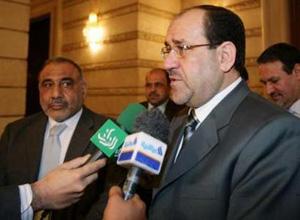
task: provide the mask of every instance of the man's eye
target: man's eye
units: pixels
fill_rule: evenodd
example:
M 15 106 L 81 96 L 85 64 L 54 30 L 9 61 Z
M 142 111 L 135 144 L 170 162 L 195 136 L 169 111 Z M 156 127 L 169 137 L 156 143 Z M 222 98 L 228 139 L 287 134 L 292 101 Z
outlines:
M 46 88 L 50 88 L 53 84 L 52 82 L 43 82 L 42 85 L 42 87 Z
M 61 86 L 64 88 L 68 88 L 73 86 L 73 81 L 67 80 L 68 81 L 63 81 L 61 82 Z
M 164 86 L 164 84 L 162 83 L 156 83 L 154 84 L 156 88 L 160 88 Z
M 278 82 L 280 80 L 278 79 L 271 79 L 270 82 L 274 84 Z
M 168 45 L 166 46 L 165 47 L 165 51 L 169 53 L 172 49 L 172 47 Z
M 176 47 L 178 51 L 182 51 L 185 50 L 185 45 L 177 45 Z

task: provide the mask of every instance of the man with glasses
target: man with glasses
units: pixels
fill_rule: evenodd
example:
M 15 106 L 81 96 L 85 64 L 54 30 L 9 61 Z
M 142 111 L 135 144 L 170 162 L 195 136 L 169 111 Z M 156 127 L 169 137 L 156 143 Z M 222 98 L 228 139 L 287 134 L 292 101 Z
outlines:
M 185 104 L 190 107 L 189 115 L 179 116 L 173 119 L 169 139 L 169 145 L 174 146 L 163 174 L 162 181 L 158 189 L 154 192 L 149 214 L 149 219 L 206 219 L 214 220 L 227 219 L 251 219 L 255 220 L 270 219 L 286 219 L 293 220 L 300 219 L 299 203 L 300 181 L 300 127 L 299 119 L 272 104 L 250 91 L 246 83 L 240 76 L 245 64 L 245 31 L 242 21 L 236 14 L 222 7 L 203 5 L 188 9 L 177 15 L 168 28 L 165 45 L 162 51 L 165 68 L 168 72 L 171 80 L 171 99 L 178 104 Z M 121 189 L 114 186 L 110 191 L 110 195 L 104 218 L 105 220 L 122 219 L 145 219 L 145 208 L 138 195 L 127 201 L 123 201 Z

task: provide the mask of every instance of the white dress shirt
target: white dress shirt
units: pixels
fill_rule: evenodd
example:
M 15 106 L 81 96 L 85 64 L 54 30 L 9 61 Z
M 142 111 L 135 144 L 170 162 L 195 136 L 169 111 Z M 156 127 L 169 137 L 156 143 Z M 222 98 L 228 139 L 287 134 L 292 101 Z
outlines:
M 158 108 L 164 115 L 165 109 L 166 111 L 166 106 L 168 102 L 168 100 L 166 101 L 160 105 L 155 108 Z M 154 106 L 149 102 L 148 103 L 148 110 L 150 110 L 154 108 L 156 107 Z
M 299 117 L 300 119 L 300 99 L 297 100 L 297 101 L 293 103 L 291 107 L 289 108 L 289 112 L 296 116 L 297 117 Z

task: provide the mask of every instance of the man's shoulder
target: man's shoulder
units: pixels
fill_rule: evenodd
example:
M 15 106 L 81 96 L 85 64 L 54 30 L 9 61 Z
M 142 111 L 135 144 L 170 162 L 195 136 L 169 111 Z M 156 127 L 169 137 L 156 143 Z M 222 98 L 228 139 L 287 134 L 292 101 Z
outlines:
M 108 117 L 102 114 L 96 112 L 86 107 L 83 107 L 83 114 L 85 114 L 91 117 L 98 118 L 103 118 L 101 119 L 106 118 L 104 119 L 108 118 Z
M 11 137 L 12 139 L 19 135 L 21 135 L 24 137 L 30 137 L 30 135 L 38 135 L 35 133 L 41 131 L 47 122 L 47 117 L 43 112 L 39 112 L 39 113 L 34 114 L 17 120 L 7 124 L 1 136 L 1 140 L 4 137 Z
M 142 105 L 146 108 L 148 107 L 148 102 L 147 101 L 143 101 L 143 102 L 138 103 Z
M 22 118 L 15 121 L 9 123 L 7 126 L 10 127 L 14 128 L 15 127 L 21 127 L 28 126 L 34 123 L 39 122 L 42 120 L 46 120 L 47 118 L 47 117 L 43 112 L 40 112 L 33 114 Z
M 84 107 L 83 110 L 82 117 L 81 115 L 81 120 L 91 120 L 96 124 L 101 124 L 108 119 L 109 119 L 109 117 L 99 113 L 97 113 L 86 107 Z
M 240 104 L 234 114 L 233 117 L 241 123 L 244 123 L 244 126 L 264 126 L 267 124 L 272 124 L 272 122 L 278 122 L 282 124 L 282 125 L 295 122 L 299 124 L 300 120 L 298 119 L 286 110 L 274 104 L 257 94 L 251 92 Z
M 245 105 L 246 108 L 247 104 L 250 108 L 251 107 L 248 111 L 253 112 L 262 116 L 270 116 L 270 117 L 282 115 L 283 116 L 292 116 L 286 110 L 273 103 L 261 96 L 253 92 L 252 92 L 246 97 L 245 102 L 241 103 Z

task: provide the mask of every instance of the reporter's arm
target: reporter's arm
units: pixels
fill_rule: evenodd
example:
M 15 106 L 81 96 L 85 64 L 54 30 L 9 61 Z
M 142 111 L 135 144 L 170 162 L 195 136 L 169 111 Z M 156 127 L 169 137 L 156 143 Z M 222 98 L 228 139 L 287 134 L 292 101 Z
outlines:
M 18 187 L 14 185 L 9 185 L 11 186 L 0 186 L 0 219 L 4 219 L 19 220 L 20 218 L 20 207 Z
M 129 220 L 127 219 L 134 220 L 146 220 L 146 208 L 145 204 L 136 193 L 131 199 L 125 201 L 123 198 L 123 194 L 121 188 L 116 186 L 114 186 L 110 189 L 109 194 L 109 200 L 104 212 L 104 216 L 103 220 Z

